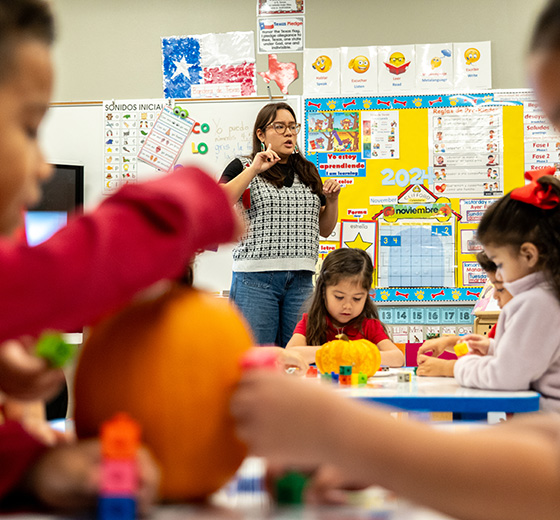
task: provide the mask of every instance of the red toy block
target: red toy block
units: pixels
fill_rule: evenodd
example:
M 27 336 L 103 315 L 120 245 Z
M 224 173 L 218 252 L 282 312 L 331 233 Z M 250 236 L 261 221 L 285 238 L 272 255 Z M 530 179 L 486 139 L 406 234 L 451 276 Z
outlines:
M 135 459 L 127 460 L 105 459 L 101 465 L 101 472 L 100 493 L 105 496 L 109 495 L 114 496 L 135 495 L 138 489 L 138 467 Z
M 340 385 L 351 386 L 351 375 L 339 375 L 339 383 Z
M 310 366 L 307 371 L 306 373 L 306 377 L 317 377 L 318 373 L 318 371 L 316 367 L 312 366 Z
M 135 459 L 138 449 L 140 445 L 141 429 L 138 423 L 124 413 L 117 413 L 113 418 L 103 423 L 101 427 L 101 444 L 102 456 L 106 458 L 117 459 Z

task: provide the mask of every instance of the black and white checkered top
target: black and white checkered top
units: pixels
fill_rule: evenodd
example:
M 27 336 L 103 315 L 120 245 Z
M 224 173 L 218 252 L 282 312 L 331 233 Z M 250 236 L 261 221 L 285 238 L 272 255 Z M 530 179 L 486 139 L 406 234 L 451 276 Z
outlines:
M 315 271 L 315 265 L 318 257 L 319 241 L 319 217 L 322 201 L 320 197 L 312 192 L 311 188 L 301 182 L 288 165 L 279 165 L 286 168 L 286 180 L 283 187 L 277 188 L 258 175 L 249 183 L 250 197 L 250 207 L 245 209 L 248 225 L 248 231 L 233 251 L 233 272 L 250 272 L 292 270 L 302 270 Z M 243 158 L 232 161 L 225 170 L 222 180 L 231 180 L 250 164 Z

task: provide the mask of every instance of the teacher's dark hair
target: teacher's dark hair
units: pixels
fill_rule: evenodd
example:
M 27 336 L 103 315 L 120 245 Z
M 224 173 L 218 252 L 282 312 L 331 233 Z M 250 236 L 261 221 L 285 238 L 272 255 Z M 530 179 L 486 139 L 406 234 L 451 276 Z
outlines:
M 289 157 L 288 164 L 298 176 L 301 182 L 311 188 L 312 192 L 318 195 L 322 193 L 322 181 L 316 168 L 311 162 L 306 160 L 299 149 Z M 253 146 L 251 158 L 261 151 L 261 142 L 257 136 L 257 129 L 266 132 L 267 125 L 274 121 L 278 110 L 286 110 L 290 112 L 296 121 L 297 119 L 294 110 L 288 103 L 282 102 L 266 104 L 259 112 L 256 118 L 253 131 Z M 279 188 L 283 186 L 284 178 L 284 174 L 281 168 L 277 164 L 259 175 L 275 186 Z

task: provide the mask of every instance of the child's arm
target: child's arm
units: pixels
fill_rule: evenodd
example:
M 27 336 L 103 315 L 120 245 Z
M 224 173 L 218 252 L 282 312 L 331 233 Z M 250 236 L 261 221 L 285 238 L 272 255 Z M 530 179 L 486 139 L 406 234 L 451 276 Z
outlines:
M 424 355 L 419 355 L 417 359 L 418 361 L 418 366 L 416 374 L 419 376 L 440 377 L 454 377 L 454 367 L 457 360 L 445 359 L 441 359 L 436 357 Z
M 428 354 L 426 353 L 431 353 L 433 357 L 438 357 L 442 354 L 444 350 L 453 350 L 453 346 L 459 341 L 461 341 L 461 337 L 454 335 L 450 335 L 448 336 L 444 336 L 427 340 L 420 347 L 418 351 L 418 356 Z
M 308 346 L 307 343 L 306 338 L 303 334 L 295 333 L 294 334 L 286 346 L 286 349 L 296 352 L 301 355 L 308 364 L 315 363 L 315 355 L 317 351 L 322 347 L 320 346 Z
M 381 365 L 385 366 L 394 367 L 400 367 L 404 365 L 404 356 L 401 350 L 389 339 L 385 339 L 377 343 L 377 347 L 379 348 L 381 357 Z
M 44 329 L 71 330 L 87 325 L 128 302 L 137 291 L 163 278 L 178 278 L 197 250 L 233 239 L 239 228 L 225 193 L 214 180 L 197 168 L 182 168 L 162 178 L 124 187 L 101 204 L 94 212 L 74 219 L 50 239 L 35 247 L 30 247 L 7 240 L 0 240 L 0 289 L 2 296 L 0 300 L 0 341 L 27 334 L 36 335 Z
M 333 463 L 347 481 L 384 486 L 400 495 L 458 518 L 472 520 L 523 520 L 527 518 L 556 519 L 560 503 L 560 419 L 553 417 L 547 419 L 537 418 L 533 424 L 530 419 L 518 427 L 515 418 L 511 424 L 461 433 L 451 433 L 437 430 L 425 424 L 412 422 L 397 422 L 381 407 L 343 398 L 324 386 L 310 385 L 306 381 L 261 371 L 253 371 L 245 375 L 232 401 L 232 411 L 237 420 L 239 434 L 248 444 L 252 453 L 269 458 L 273 463 L 290 465 L 297 468 Z M 337 417 L 336 423 L 325 422 L 325 417 Z M 547 422 L 547 428 L 543 428 L 542 421 Z
M 281 370 L 289 371 L 291 369 L 295 369 L 295 373 L 299 375 L 305 375 L 309 367 L 303 356 L 293 349 L 287 350 L 287 349 L 275 346 L 260 346 L 254 347 L 257 351 L 264 352 L 269 352 L 277 356 L 276 363 Z

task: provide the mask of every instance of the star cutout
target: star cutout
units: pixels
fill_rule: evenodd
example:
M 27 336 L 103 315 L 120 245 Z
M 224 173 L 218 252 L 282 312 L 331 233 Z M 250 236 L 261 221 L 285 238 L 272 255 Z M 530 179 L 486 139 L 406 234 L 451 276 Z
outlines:
M 353 241 L 345 242 L 345 245 L 350 248 L 363 249 L 361 250 L 367 251 L 368 248 L 372 246 L 372 243 L 364 241 L 361 235 L 361 233 L 358 233 L 356 237 Z
M 190 80 L 190 76 L 189 71 L 190 67 L 194 66 L 194 64 L 188 64 L 184 55 L 179 62 L 174 60 L 172 61 L 176 67 L 176 69 L 171 78 L 173 79 L 181 74 L 183 74 L 186 78 Z

